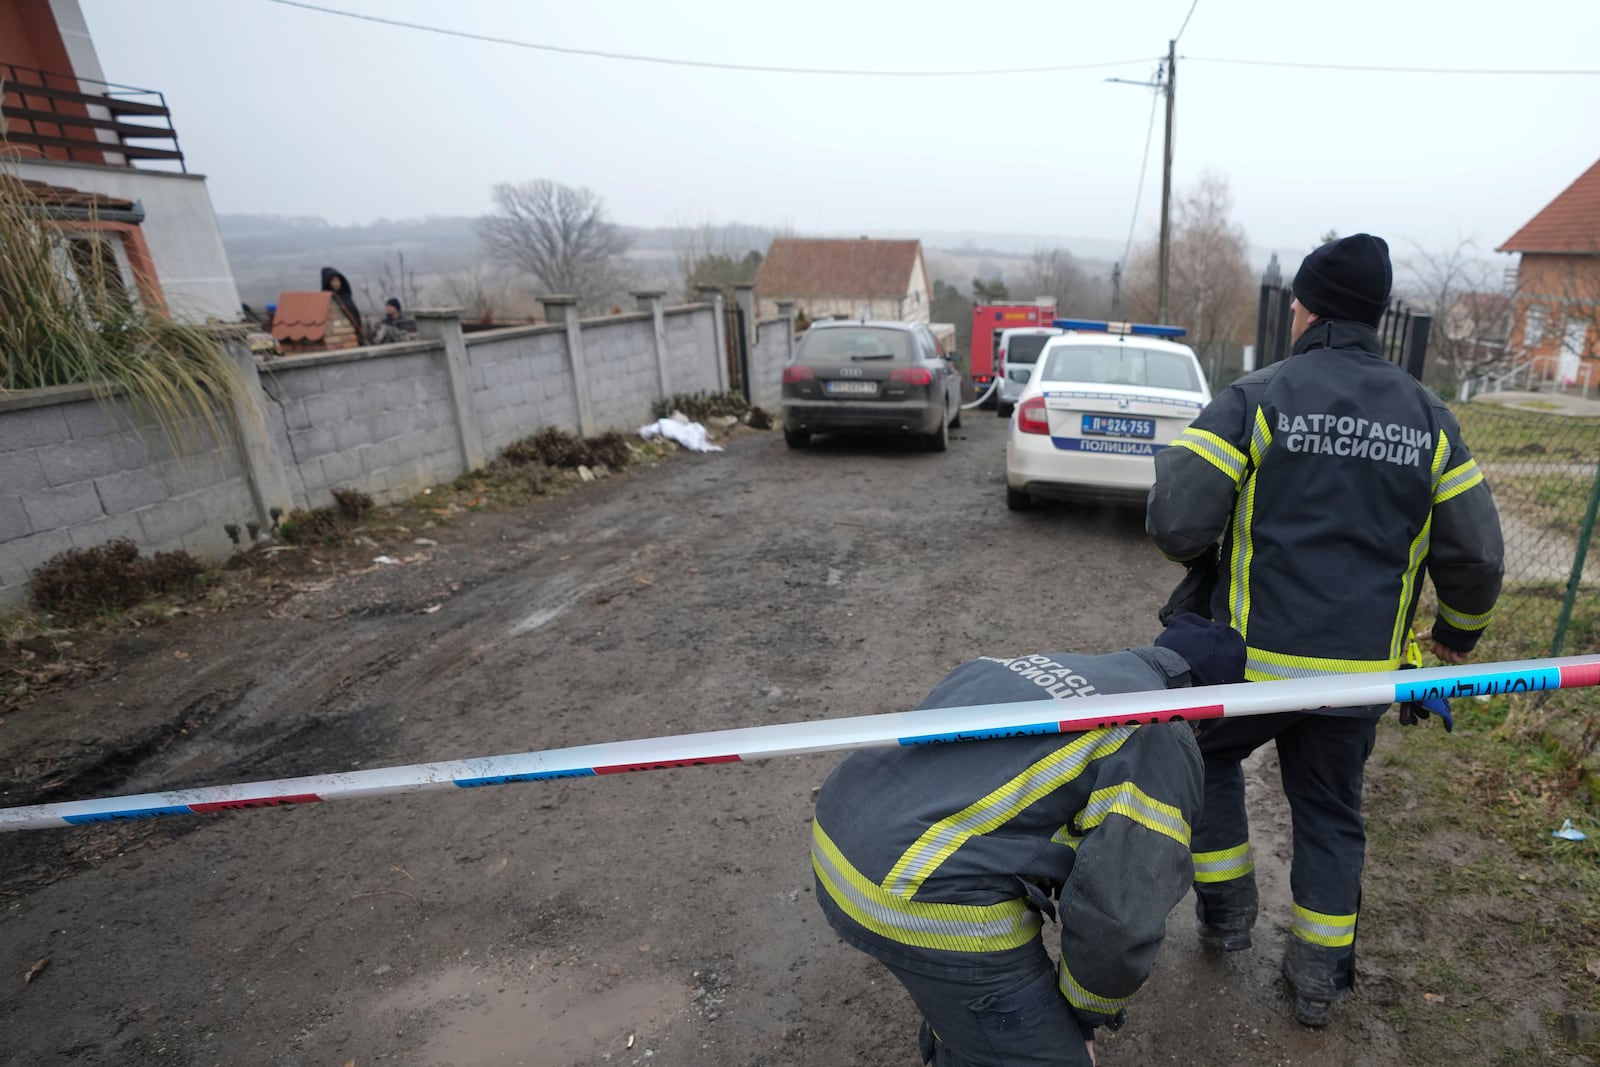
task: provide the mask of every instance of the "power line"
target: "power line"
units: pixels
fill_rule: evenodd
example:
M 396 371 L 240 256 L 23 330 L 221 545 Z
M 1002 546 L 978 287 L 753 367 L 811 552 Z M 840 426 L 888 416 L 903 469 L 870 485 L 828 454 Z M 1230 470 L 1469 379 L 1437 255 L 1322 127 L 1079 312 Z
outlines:
M 1180 39 L 1184 31 L 1198 4 L 1198 0 L 1193 0 L 1189 9 L 1178 32 L 1172 40 L 1176 41 Z
M 1136 191 L 1136 196 L 1122 263 L 1127 264 L 1134 236 L 1139 209 L 1142 198 L 1142 191 L 1147 169 L 1149 152 L 1153 137 L 1153 130 L 1157 105 L 1162 96 L 1158 93 L 1153 93 L 1151 110 L 1143 156 Z
M 1600 75 L 1600 69 L 1536 69 L 1413 67 L 1312 63 L 1304 62 L 1192 56 L 1184 55 L 1183 60 L 1194 62 L 1306 69 L 1395 73 L 1438 74 L 1446 75 L 1581 76 Z
M 946 77 L 977 77 L 1049 73 L 1106 68 L 1149 62 L 1151 57 L 1077 64 L 1014 68 L 951 70 L 878 70 L 794 67 L 729 63 L 616 52 L 552 45 L 417 23 L 337 9 L 298 0 L 268 0 L 274 3 L 357 20 L 495 44 L 553 53 L 673 66 L 732 71 L 802 75 L 933 78 Z

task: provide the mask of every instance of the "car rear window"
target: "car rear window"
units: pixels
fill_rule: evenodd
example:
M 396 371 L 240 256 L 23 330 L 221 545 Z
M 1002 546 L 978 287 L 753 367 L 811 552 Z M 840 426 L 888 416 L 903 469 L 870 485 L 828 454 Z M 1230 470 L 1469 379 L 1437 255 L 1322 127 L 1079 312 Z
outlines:
M 1006 361 L 1013 364 L 1034 364 L 1046 343 L 1052 335 L 1018 335 L 1012 337 L 1006 346 Z
M 1193 391 L 1200 391 L 1201 385 L 1192 359 L 1179 354 L 1148 350 L 1126 345 L 1073 345 L 1057 347 L 1050 352 L 1041 375 L 1044 380 L 1112 385 L 1127 385 Z
M 796 354 L 797 361 L 808 362 L 882 360 L 909 361 L 912 352 L 913 338 L 909 331 L 869 327 L 833 328 L 807 330 Z

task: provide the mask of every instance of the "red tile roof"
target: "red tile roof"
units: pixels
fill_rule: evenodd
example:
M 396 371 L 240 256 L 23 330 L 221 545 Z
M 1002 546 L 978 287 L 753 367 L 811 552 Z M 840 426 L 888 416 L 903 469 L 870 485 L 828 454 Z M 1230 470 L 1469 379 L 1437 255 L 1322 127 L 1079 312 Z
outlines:
M 1597 161 L 1501 246 L 1496 250 L 1506 252 L 1535 253 L 1543 252 L 1600 254 L 1600 161 Z
M 317 342 L 323 340 L 327 331 L 332 293 L 328 291 L 281 292 L 273 315 L 272 334 L 278 341 Z M 331 310 L 333 314 L 344 315 L 343 309 L 334 304 Z
M 73 208 L 100 211 L 128 211 L 133 209 L 136 203 L 132 200 L 58 186 L 35 180 L 19 179 L 9 175 L 0 174 L 0 195 L 16 195 L 20 184 L 21 194 L 36 201 L 48 210 L 54 208 Z
M 827 239 L 780 238 L 773 241 L 756 277 L 757 292 L 764 298 L 815 297 L 865 298 L 903 298 L 909 289 L 913 270 L 923 254 L 919 240 Z

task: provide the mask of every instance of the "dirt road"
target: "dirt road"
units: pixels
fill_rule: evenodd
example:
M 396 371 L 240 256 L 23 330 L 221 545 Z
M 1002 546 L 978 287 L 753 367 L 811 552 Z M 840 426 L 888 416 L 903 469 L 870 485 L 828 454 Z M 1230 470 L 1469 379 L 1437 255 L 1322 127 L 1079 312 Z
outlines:
M 276 609 L 175 621 L 118 643 L 115 671 L 14 713 L 0 727 L 1 804 L 252 779 L 908 708 L 950 667 L 976 654 L 1114 650 L 1153 636 L 1156 608 L 1177 575 L 1142 538 L 1141 517 L 1124 511 L 1053 509 L 1013 515 L 1003 507 L 1003 422 L 975 411 L 942 456 L 897 443 L 827 443 L 793 454 L 775 433 L 737 437 L 724 455 L 684 456 L 512 514 L 485 514 L 441 532 L 426 558 L 312 588 Z M 819 917 L 807 857 L 812 792 L 836 759 L 824 756 L 0 837 L 0 1062 L 111 1064 L 450 1064 L 871 1065 L 916 1063 L 911 1003 L 873 962 L 839 944 Z M 1401 1035 L 1359 1002 L 1325 1033 L 1292 1022 L 1275 970 L 1287 906 L 1285 826 L 1258 791 L 1254 826 L 1268 914 L 1254 952 L 1220 962 L 1199 956 L 1186 902 L 1128 1028 L 1102 1042 L 1101 1064 L 1384 1063 L 1410 1056 Z

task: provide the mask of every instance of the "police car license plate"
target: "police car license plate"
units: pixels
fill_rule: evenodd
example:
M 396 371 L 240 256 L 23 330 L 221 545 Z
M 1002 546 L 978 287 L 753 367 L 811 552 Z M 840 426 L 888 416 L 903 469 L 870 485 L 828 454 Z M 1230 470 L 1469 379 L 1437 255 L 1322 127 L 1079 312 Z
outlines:
M 1153 438 L 1155 431 L 1155 420 L 1112 416 L 1090 415 L 1082 415 L 1082 433 L 1086 435 L 1098 435 L 1139 438 Z
M 843 395 L 866 396 L 876 395 L 878 386 L 876 382 L 870 381 L 835 381 L 829 380 L 824 387 L 829 395 Z

